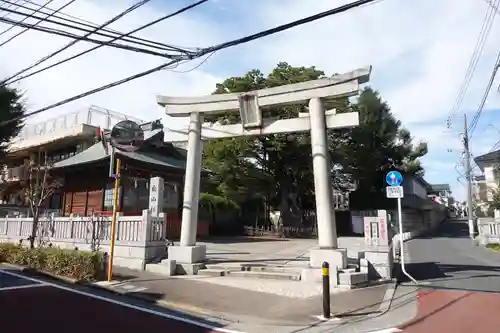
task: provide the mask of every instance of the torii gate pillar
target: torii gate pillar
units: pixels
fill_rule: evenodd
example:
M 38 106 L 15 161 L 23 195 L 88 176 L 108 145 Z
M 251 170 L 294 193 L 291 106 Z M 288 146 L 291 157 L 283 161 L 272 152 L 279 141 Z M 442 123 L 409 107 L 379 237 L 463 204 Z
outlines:
M 200 190 L 200 181 L 202 157 L 202 152 L 201 129 L 203 115 L 199 113 L 191 113 L 190 120 L 189 128 L 185 178 L 184 187 L 184 197 L 182 211 L 181 233 L 180 242 L 181 246 L 186 246 L 191 247 L 196 245 L 196 240 L 198 213 Z
M 165 132 L 165 142 L 188 142 L 180 246 L 169 247 L 168 257 L 177 263 L 195 265 L 204 261 L 206 254 L 206 247 L 196 245 L 201 164 L 202 160 L 202 140 L 310 131 L 312 149 L 317 221 L 318 227 L 318 248 L 310 251 L 310 265 L 314 268 L 320 267 L 324 261 L 329 262 L 331 268 L 347 268 L 347 250 L 338 248 L 333 202 L 330 158 L 327 143 L 326 129 L 344 128 L 358 126 L 359 122 L 357 111 L 338 114 L 334 111 L 325 111 L 323 100 L 358 95 L 359 85 L 368 81 L 371 71 L 371 66 L 328 78 L 270 88 L 239 94 L 212 95 L 199 97 L 175 97 L 157 96 L 158 103 L 166 108 L 166 115 L 190 117 L 190 123 L 187 130 Z M 276 105 L 309 103 L 309 114 L 299 114 L 299 118 L 289 119 L 262 119 L 260 107 Z M 202 124 L 204 113 L 223 113 L 230 111 L 240 111 L 242 124 L 224 125 Z
M 332 190 L 331 167 L 326 131 L 325 111 L 323 103 L 319 98 L 314 98 L 309 101 L 309 111 L 312 155 L 315 192 L 316 214 L 318 233 L 318 244 L 321 249 L 329 249 L 338 248 L 336 228 L 336 223 L 332 200 L 333 198 Z

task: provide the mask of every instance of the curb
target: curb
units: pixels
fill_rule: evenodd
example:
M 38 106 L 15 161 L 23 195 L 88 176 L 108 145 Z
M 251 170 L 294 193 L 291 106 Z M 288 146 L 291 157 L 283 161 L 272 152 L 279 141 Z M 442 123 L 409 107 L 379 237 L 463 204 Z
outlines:
M 209 316 L 216 319 L 234 322 L 219 314 L 216 314 L 212 311 L 186 304 L 167 301 L 165 300 L 158 300 L 152 297 L 134 293 L 132 292 L 120 291 L 108 286 L 104 286 L 91 282 L 58 275 L 51 273 L 20 265 L 8 263 L 0 263 L 0 268 L 12 269 L 20 272 L 38 275 L 43 277 L 55 279 L 71 285 L 79 285 L 102 291 L 110 292 L 116 295 L 128 297 L 143 301 L 171 310 L 180 310 L 188 313 Z
M 186 304 L 167 301 L 165 300 L 158 300 L 152 297 L 134 293 L 134 292 L 121 291 L 117 290 L 110 286 L 104 286 L 97 284 L 93 282 L 84 282 L 83 285 L 96 289 L 104 291 L 110 292 L 117 295 L 130 297 L 158 305 L 165 308 L 175 310 L 184 310 L 188 312 L 194 312 L 200 314 L 206 315 L 213 316 L 213 312 L 200 308 Z
M 382 300 L 378 309 L 379 313 L 376 315 L 379 316 L 388 312 L 392 304 L 398 284 L 396 280 L 394 278 L 391 286 L 389 286 Z
M 397 278 L 382 278 L 382 279 L 370 281 L 347 288 L 344 290 L 357 290 L 384 285 L 388 284 L 392 284 L 397 282 Z
M 57 275 L 49 272 L 37 270 L 37 269 L 25 266 L 15 264 L 7 263 L 0 263 L 0 268 L 4 267 L 8 269 L 13 269 L 22 272 L 40 275 L 46 277 L 55 279 L 60 280 L 66 283 L 71 284 L 85 284 L 88 282 L 86 281 L 64 276 Z
M 449 221 L 450 219 L 446 218 L 440 222 L 435 226 L 431 229 L 408 232 L 408 237 L 403 242 L 403 243 L 407 243 L 406 242 L 422 236 L 427 236 L 431 235 L 437 231 L 444 223 Z M 393 268 L 394 279 L 396 279 L 398 284 L 400 284 L 402 276 L 403 276 L 401 267 L 400 262 L 400 258 L 398 258 L 397 264 L 395 261 L 395 264 Z M 399 245 L 397 249 L 395 250 L 397 254 L 399 249 Z M 397 235 L 399 238 L 399 233 L 393 237 L 395 238 Z M 399 240 L 398 239 L 397 244 L 399 244 Z M 401 255 L 400 251 L 399 253 L 399 257 Z
M 132 292 L 118 290 L 112 287 L 112 285 L 108 286 L 100 285 L 95 282 L 80 280 L 38 270 L 29 267 L 7 263 L 0 263 L 0 268 L 13 269 L 22 272 L 36 275 L 57 280 L 72 285 L 78 285 L 106 292 L 111 293 L 117 296 L 122 296 L 146 302 L 150 304 L 155 305 L 168 310 L 185 312 L 187 315 L 204 316 L 212 318 L 216 320 L 232 323 L 238 323 L 245 322 L 238 319 L 230 319 L 230 317 L 220 313 L 183 303 L 178 303 L 160 299 L 158 300 L 152 297 Z M 366 316 L 369 318 L 377 317 L 389 310 L 394 296 L 397 285 L 396 279 L 380 280 L 362 288 L 357 288 L 349 289 L 353 291 L 387 284 L 389 286 L 380 303 L 377 314 Z M 283 323 L 271 322 L 267 324 L 278 324 L 282 325 Z

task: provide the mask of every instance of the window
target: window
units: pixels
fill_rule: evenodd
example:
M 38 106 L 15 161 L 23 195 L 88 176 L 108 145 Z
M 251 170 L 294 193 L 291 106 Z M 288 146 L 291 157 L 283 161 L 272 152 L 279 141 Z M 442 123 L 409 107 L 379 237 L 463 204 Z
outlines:
M 163 208 L 168 209 L 177 209 L 179 205 L 179 188 L 178 184 L 170 183 L 165 183 L 164 185 L 164 189 Z
M 130 210 L 134 211 L 137 210 L 137 192 L 135 188 L 135 184 L 130 182 L 126 182 L 124 185 L 123 206 L 123 210 Z
M 49 201 L 48 206 L 49 209 L 62 209 L 62 202 L 63 194 L 61 193 L 54 193 L 53 195 L 49 197 Z
M 145 179 L 138 179 L 137 184 L 137 185 L 138 205 L 139 211 L 150 208 L 149 207 L 149 194 L 148 183 L 149 181 Z
M 112 210 L 113 208 L 114 185 L 112 182 L 111 184 L 107 184 L 106 187 L 104 195 L 104 210 Z M 118 192 L 119 198 L 118 197 L 118 201 L 119 203 L 121 198 L 122 192 L 122 187 L 120 187 Z

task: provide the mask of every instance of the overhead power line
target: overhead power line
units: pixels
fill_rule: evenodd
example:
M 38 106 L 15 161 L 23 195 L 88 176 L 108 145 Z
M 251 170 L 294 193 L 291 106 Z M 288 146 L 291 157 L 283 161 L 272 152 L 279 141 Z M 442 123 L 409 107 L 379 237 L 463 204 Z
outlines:
M 493 69 L 489 79 L 489 81 L 486 88 L 479 106 L 477 111 L 473 118 L 469 127 L 469 141 L 477 125 L 488 97 L 493 84 L 496 77 L 496 75 L 500 67 L 500 52 L 499 52 Z
M 495 17 L 495 11 L 492 3 L 488 8 L 485 15 L 480 32 L 478 36 L 467 68 L 456 99 L 452 108 L 451 108 L 447 122 L 447 128 L 451 128 L 451 123 L 454 116 L 460 109 L 478 64 L 479 60 L 481 57 L 485 44 L 491 30 Z M 500 0 L 493 0 L 497 6 Z
M 123 42 L 124 41 L 150 47 L 166 50 L 171 50 L 175 48 L 175 46 L 166 44 L 161 42 L 149 40 L 135 36 L 133 36 L 122 38 Z M 52 15 L 52 17 L 62 21 L 80 25 L 89 28 L 94 28 L 100 26 L 97 24 L 92 22 L 75 16 L 60 12 L 59 15 Z M 50 14 L 55 10 L 48 8 L 50 7 L 45 7 L 45 10 L 40 10 L 42 6 L 31 1 L 24 1 L 28 4 L 36 6 L 40 13 L 46 15 Z M 113 29 L 107 28 L 102 28 L 101 31 L 109 33 L 113 35 L 109 37 L 114 37 L 123 33 Z M 28 10 L 33 11 L 36 10 L 25 5 L 19 5 L 18 8 L 22 8 Z M 1 0 L 7 3 L 13 3 L 7 0 Z
M 383 0 L 358 0 L 326 11 L 273 28 L 269 29 L 244 37 L 202 49 L 196 53 L 194 58 L 198 58 L 205 55 L 231 47 L 245 43 L 284 31 L 308 23 L 330 16 L 342 13 L 361 6 L 371 4 Z M 51 109 L 74 101 L 83 98 L 101 91 L 109 89 L 167 68 L 170 66 L 175 65 L 182 61 L 180 58 L 155 67 L 148 70 L 85 92 L 50 105 L 11 120 L 1 122 L 0 125 L 1 126 L 41 113 Z
M 53 57 L 74 45 L 82 39 L 86 38 L 96 31 L 116 21 L 125 16 L 131 12 L 139 8 L 147 3 L 152 0 L 142 0 L 131 6 L 124 11 L 117 15 L 100 26 L 95 28 L 91 31 L 86 34 L 79 39 L 74 40 L 62 47 L 46 56 L 43 57 L 30 66 L 20 71 L 1 82 L 0 85 L 2 85 L 10 80 L 48 60 Z
M 100 45 L 107 42 L 101 40 L 82 36 L 62 30 L 60 30 L 43 26 L 37 26 L 37 24 L 30 24 L 13 20 L 8 18 L 0 18 L 0 22 L 2 22 L 31 29 L 65 37 L 68 37 L 80 41 L 84 41 Z M 134 47 L 128 45 L 124 45 L 116 43 L 109 43 L 106 45 L 113 47 L 126 50 L 147 54 L 168 58 L 172 58 L 167 54 L 151 50 Z M 71 25 L 59 22 L 55 22 L 56 24 L 68 27 L 73 29 L 82 30 L 82 28 L 71 26 Z M 88 35 L 93 34 L 86 29 Z M 46 22 L 53 23 L 48 20 L 45 20 Z
M 494 3 L 496 1 L 492 0 L 484 0 L 487 4 L 495 10 L 496 14 L 500 14 L 500 10 L 499 5 Z
M 14 0 L 13 2 L 9 2 L 9 4 L 5 7 L 0 6 L 0 10 L 6 8 L 10 8 L 14 6 L 14 7 L 19 8 L 17 7 L 16 7 L 21 0 Z M 7 13 L 1 16 L 2 17 L 6 17 L 10 15 L 10 13 Z
M 24 24 L 25 29 L 24 29 L 1 44 L 0 43 L 0 47 L 6 44 L 16 38 L 25 33 L 29 30 L 32 29 L 36 30 L 38 29 L 38 25 L 44 21 L 48 20 L 52 15 L 49 15 L 44 18 L 36 17 L 33 15 L 25 17 L 27 18 L 31 17 L 33 18 L 37 18 L 40 20 L 39 21 L 33 24 L 27 25 L 27 24 L 22 22 L 22 21 L 15 25 L 12 25 L 12 27 L 19 26 L 23 26 Z M 67 3 L 59 8 L 58 10 L 62 10 L 70 5 L 76 1 L 77 0 L 72 0 Z M 5 22 L 6 20 L 13 21 L 4 17 L 0 19 L 0 21 L 4 21 Z M 5 9 L 2 10 L 7 11 L 8 11 L 12 13 L 16 11 L 13 10 Z M 57 11 L 53 12 L 57 14 Z M 50 0 L 49 3 L 51 2 Z
M 92 27 L 92 29 L 88 29 L 80 26 L 76 26 L 73 24 L 62 22 L 40 17 L 33 14 L 29 14 L 15 10 L 8 10 L 8 11 L 27 18 L 33 18 L 42 20 L 48 23 L 54 24 L 60 26 L 84 32 L 88 34 L 92 34 L 110 38 L 116 37 L 116 35 L 98 31 L 101 29 L 95 29 L 101 27 L 102 25 L 96 27 Z M 78 35 L 71 34 L 65 31 L 58 30 L 45 26 L 37 30 L 49 33 L 62 34 L 67 37 L 80 38 L 87 38 L 85 37 L 81 37 Z M 177 49 L 173 46 L 167 46 L 167 50 L 169 51 Z M 24 19 L 15 23 L 18 25 L 22 25 Z M 158 46 L 154 46 L 146 44 L 146 46 L 158 48 Z M 88 41 L 92 41 L 91 39 L 85 39 Z M 165 50 L 165 46 L 160 49 Z M 99 43 L 103 41 L 98 40 Z M 139 42 L 133 42 L 137 44 Z M 139 44 L 144 44 L 143 42 Z
M 49 0 L 38 9 L 32 12 L 34 13 L 31 14 L 35 14 L 48 5 L 55 0 Z M 16 26 L 10 26 L 10 27 L 6 29 L 0 33 L 0 36 L 8 32 L 14 28 Z M 22 32 L 12 37 L 7 41 L 1 44 L 0 47 L 8 42 L 12 40 L 22 33 Z M 23 22 L 32 17 L 32 15 L 28 15 L 22 20 L 20 21 Z M 16 9 L 18 9 L 22 6 L 19 4 L 18 4 L 16 5 Z
M 488 152 L 489 153 L 495 151 L 500 145 L 500 140 L 498 140 L 490 149 Z
M 184 7 L 176 11 L 153 21 L 133 30 L 116 37 L 108 41 L 103 42 L 102 44 L 81 52 L 72 56 L 45 67 L 26 75 L 19 77 L 4 84 L 10 84 L 14 83 L 55 67 L 62 64 L 79 57 L 89 53 L 109 44 L 124 37 L 129 36 L 137 32 L 154 25 L 160 22 L 183 13 L 200 5 L 208 1 L 209 0 L 201 0 L 189 5 Z M 184 58 L 189 58 L 194 57 L 192 52 L 190 54 L 188 50 L 178 50 L 184 52 Z M 173 55 L 172 58 L 184 59 L 179 55 Z M 0 85 L 5 83 L 0 81 Z

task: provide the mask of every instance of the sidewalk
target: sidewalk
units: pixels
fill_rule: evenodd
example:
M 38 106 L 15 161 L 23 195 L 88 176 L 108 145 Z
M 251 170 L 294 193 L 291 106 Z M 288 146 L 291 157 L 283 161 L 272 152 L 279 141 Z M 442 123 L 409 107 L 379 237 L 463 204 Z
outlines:
M 105 283 L 99 283 L 100 287 L 105 287 L 119 293 L 144 298 L 166 307 L 179 309 L 187 312 L 203 314 L 221 318 L 233 322 L 246 322 L 256 324 L 302 325 L 308 325 L 318 320 L 317 316 L 322 314 L 322 298 L 317 292 L 318 286 L 301 282 L 248 279 L 244 278 L 192 276 L 170 277 L 161 276 L 146 272 L 127 269 L 117 267 L 114 271 L 117 278 L 111 284 Z M 333 290 L 331 297 L 331 309 L 334 316 L 349 319 L 379 313 L 381 304 L 388 289 L 391 285 L 380 285 L 368 288 L 344 291 Z M 259 285 L 261 291 L 257 291 L 252 286 Z M 313 288 L 310 293 L 304 292 L 308 288 Z M 297 294 L 292 291 L 297 288 Z

